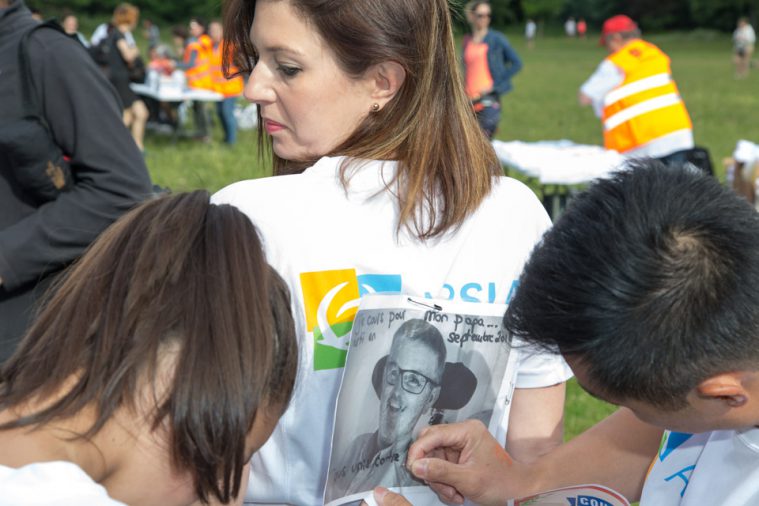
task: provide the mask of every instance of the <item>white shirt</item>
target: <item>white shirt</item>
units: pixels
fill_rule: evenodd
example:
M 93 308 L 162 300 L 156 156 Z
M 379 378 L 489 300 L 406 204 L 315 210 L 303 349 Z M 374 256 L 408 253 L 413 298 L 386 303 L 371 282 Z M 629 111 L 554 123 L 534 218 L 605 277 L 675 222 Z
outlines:
M 347 337 L 360 295 L 373 292 L 399 292 L 417 296 L 476 302 L 506 302 L 512 295 L 525 260 L 550 223 L 542 205 L 528 188 L 513 179 L 502 178 L 478 209 L 456 232 L 424 244 L 403 230 L 397 235 L 398 201 L 383 185 L 393 177 L 395 162 L 367 161 L 352 177 L 347 193 L 337 179 L 339 163 L 344 159 L 324 157 L 302 174 L 239 182 L 220 191 L 211 199 L 216 203 L 231 203 L 248 215 L 261 232 L 268 260 L 290 285 L 297 331 L 302 343 L 300 375 L 292 402 L 269 440 L 253 458 L 250 484 L 246 500 L 261 503 L 312 505 L 321 504 L 326 479 L 335 404 L 344 364 L 345 350 L 316 343 L 316 339 L 338 343 Z M 545 387 L 565 381 L 572 373 L 561 359 L 553 355 L 523 353 L 516 378 L 507 378 L 521 388 Z
M 103 486 L 96 483 L 78 466 L 70 462 L 56 461 L 31 464 L 20 468 L 12 468 L 0 465 L 0 506 L 40 506 L 44 505 L 55 506 L 127 506 L 122 503 L 109 498 L 106 490 Z M 137 487 L 145 484 L 136 484 Z
M 666 432 L 659 453 L 645 482 L 640 506 L 698 506 L 705 505 L 754 506 L 759 504 L 759 429 L 751 428 L 738 431 L 714 431 L 694 435 Z
M 525 35 L 527 39 L 531 39 L 535 37 L 537 29 L 537 24 L 533 21 L 531 20 L 526 23 L 525 30 Z
M 736 48 L 745 48 L 749 46 L 753 46 L 755 44 L 756 38 L 755 32 L 752 26 L 748 24 L 743 26 L 736 29 L 733 34 L 733 40 Z
M 622 84 L 625 78 L 623 71 L 609 60 L 604 59 L 599 65 L 592 75 L 581 85 L 580 92 L 588 97 L 592 100 L 592 107 L 597 117 L 601 118 L 604 106 L 604 97 L 611 91 Z

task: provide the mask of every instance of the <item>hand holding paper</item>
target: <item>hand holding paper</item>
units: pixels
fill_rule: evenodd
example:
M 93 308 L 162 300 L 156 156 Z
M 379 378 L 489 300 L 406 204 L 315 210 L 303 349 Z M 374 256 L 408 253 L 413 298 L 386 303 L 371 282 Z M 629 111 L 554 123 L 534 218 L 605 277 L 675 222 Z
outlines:
M 418 439 L 409 449 L 407 464 L 413 474 L 428 483 L 444 502 L 463 503 L 464 497 L 478 504 L 487 505 L 503 505 L 506 499 L 530 494 L 536 491 L 535 487 L 530 486 L 528 466 L 514 461 L 480 421 L 471 420 L 460 423 L 429 427 L 422 431 Z

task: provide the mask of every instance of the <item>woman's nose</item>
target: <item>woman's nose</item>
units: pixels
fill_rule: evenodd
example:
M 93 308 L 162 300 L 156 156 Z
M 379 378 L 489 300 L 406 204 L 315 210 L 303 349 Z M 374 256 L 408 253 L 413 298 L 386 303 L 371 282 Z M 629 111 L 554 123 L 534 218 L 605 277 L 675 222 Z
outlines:
M 245 86 L 243 94 L 248 101 L 260 104 L 274 102 L 276 95 L 271 85 L 271 72 L 259 61 L 254 67 Z

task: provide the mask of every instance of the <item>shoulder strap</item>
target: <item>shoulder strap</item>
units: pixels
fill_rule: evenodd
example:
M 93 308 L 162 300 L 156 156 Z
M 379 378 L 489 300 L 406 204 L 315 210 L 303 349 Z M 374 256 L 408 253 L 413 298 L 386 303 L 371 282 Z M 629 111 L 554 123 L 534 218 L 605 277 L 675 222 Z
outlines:
M 23 112 L 25 117 L 35 117 L 44 122 L 40 105 L 37 103 L 34 83 L 32 76 L 31 64 L 28 53 L 28 46 L 31 35 L 37 30 L 43 28 L 49 28 L 58 31 L 68 38 L 68 36 L 62 28 L 57 22 L 50 20 L 33 27 L 23 34 L 19 44 L 18 53 L 18 63 Z

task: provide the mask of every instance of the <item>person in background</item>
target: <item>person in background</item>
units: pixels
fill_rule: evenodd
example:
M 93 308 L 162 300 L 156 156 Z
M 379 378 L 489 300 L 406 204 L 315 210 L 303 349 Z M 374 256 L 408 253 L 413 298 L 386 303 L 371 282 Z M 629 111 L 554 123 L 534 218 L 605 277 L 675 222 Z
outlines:
M 197 499 L 227 503 L 245 489 L 248 460 L 268 437 L 291 396 L 297 368 L 297 345 L 286 285 L 266 262 L 256 230 L 242 213 L 230 206 L 211 205 L 206 191 L 155 198 L 124 216 L 103 233 L 75 266 L 64 276 L 48 304 L 0 374 L 0 506 L 71 504 L 94 506 L 142 505 L 181 506 L 194 504 Z
M 183 58 L 187 41 L 189 35 L 185 26 L 177 25 L 171 28 L 172 40 L 172 55 L 175 59 L 177 64 L 181 65 Z
M 79 29 L 78 20 L 75 14 L 71 11 L 67 11 L 62 15 L 61 20 L 61 25 L 65 32 L 70 35 L 76 37 L 79 42 L 85 47 L 89 47 L 89 42 L 84 35 L 77 30 Z
M 694 147 L 694 143 L 691 119 L 672 76 L 670 58 L 656 46 L 642 39 L 638 25 L 627 16 L 617 15 L 606 20 L 603 25 L 601 40 L 609 54 L 579 90 L 579 101 L 581 105 L 591 105 L 602 122 L 605 147 L 631 157 L 652 157 L 660 159 L 664 162 L 677 164 L 687 161 L 687 155 Z
M 225 37 L 237 53 L 224 53 L 226 68 L 233 62 L 250 75 L 243 95 L 260 109 L 260 153 L 273 152 L 275 176 L 235 183 L 214 194 L 213 202 L 235 204 L 259 226 L 269 260 L 290 286 L 303 360 L 295 397 L 270 440 L 252 460 L 251 481 L 246 500 L 255 503 L 314 505 L 323 503 L 337 395 L 346 359 L 346 347 L 361 293 L 384 292 L 468 301 L 506 303 L 526 257 L 551 222 L 532 190 L 505 176 L 490 142 L 482 135 L 463 89 L 448 0 L 256 0 L 229 0 L 225 7 Z M 561 441 L 565 383 L 570 373 L 561 359 L 515 347 L 513 374 L 504 378 L 504 384 L 516 387 L 508 405 L 511 412 L 497 420 L 499 442 L 515 452 L 515 458 L 528 461 L 550 450 Z
M 191 88 L 213 90 L 213 83 L 210 64 L 213 47 L 213 42 L 206 32 L 207 23 L 202 17 L 193 17 L 189 23 L 189 37 L 186 41 L 182 61 L 176 66 L 185 72 L 187 86 Z M 196 137 L 205 141 L 209 141 L 209 121 L 204 101 L 193 101 L 193 114 L 196 130 Z
M 501 97 L 512 90 L 511 79 L 522 69 L 522 62 L 518 55 L 504 35 L 490 28 L 492 8 L 489 2 L 484 0 L 475 0 L 467 4 L 465 8 L 467 17 L 473 33 L 464 36 L 463 47 L 464 76 L 466 92 L 473 105 L 480 127 L 489 139 L 493 138 L 500 122 L 502 109 Z
M 148 48 L 156 47 L 161 43 L 160 34 L 160 30 L 158 26 L 149 18 L 145 18 L 142 23 L 143 29 L 143 35 L 148 44 Z
M 577 25 L 574 17 L 569 17 L 565 22 L 564 27 L 566 36 L 572 38 L 576 37 L 577 31 Z
M 587 24 L 583 17 L 578 19 L 577 24 L 577 33 L 579 38 L 584 39 L 585 39 L 587 31 Z
M 167 78 L 173 75 L 176 65 L 175 60 L 170 57 L 169 47 L 163 44 L 159 44 L 149 49 L 149 55 L 148 70 L 155 73 L 155 77 L 148 77 L 148 82 L 157 87 L 161 87 L 161 78 Z M 141 97 L 149 111 L 148 127 L 154 128 L 159 128 L 159 125 L 166 125 L 175 128 L 178 121 L 177 107 L 171 102 L 160 101 L 152 97 L 143 96 Z
M 537 32 L 537 26 L 536 22 L 532 19 L 528 19 L 525 26 L 525 37 L 527 44 L 527 48 L 533 48 L 534 46 L 536 36 Z
M 746 17 L 740 17 L 737 23 L 737 27 L 733 33 L 734 53 L 734 60 L 737 78 L 743 78 L 748 76 L 756 38 L 755 32 L 753 28 Z
M 78 258 L 98 234 L 122 214 L 152 193 L 150 178 L 142 156 L 124 125 L 118 96 L 87 52 L 79 43 L 55 30 L 40 27 L 30 37 L 27 55 L 31 66 L 31 78 L 37 103 L 42 104 L 41 114 L 55 143 L 70 161 L 73 183 L 70 188 L 51 201 L 41 202 L 34 198 L 32 189 L 20 184 L 5 160 L 5 153 L 0 153 L 0 364 L 10 356 L 35 314 L 35 308 L 43 293 L 62 269 Z M 22 0 L 0 0 L 0 68 L 6 69 L 10 77 L 18 75 L 18 48 L 22 35 L 37 24 Z M 7 121 L 23 116 L 20 84 L 16 77 L 0 80 L 0 117 Z
M 136 28 L 139 16 L 139 9 L 130 3 L 122 3 L 115 8 L 109 29 L 107 42 L 113 50 L 109 52 L 109 59 L 107 69 L 109 79 L 118 92 L 123 104 L 123 119 L 126 126 L 130 129 L 133 138 L 141 152 L 144 148 L 143 143 L 146 123 L 149 116 L 148 110 L 145 104 L 130 88 L 129 69 L 141 55 L 138 47 L 129 43 L 126 37 L 126 33 L 131 33 Z
M 593 396 L 622 407 L 582 434 L 527 466 L 514 462 L 478 422 L 427 428 L 409 451 L 408 466 L 418 478 L 432 482 L 447 502 L 462 503 L 464 497 L 479 505 L 503 505 L 509 498 L 526 496 L 561 487 L 589 483 L 605 485 L 646 506 L 759 505 L 759 212 L 715 178 L 687 165 L 667 166 L 646 158 L 608 179 L 598 180 L 568 208 L 532 254 L 505 317 L 505 326 L 528 342 L 564 355 L 574 370 L 578 384 Z
M 235 117 L 235 107 L 238 97 L 242 95 L 244 85 L 244 81 L 237 68 L 230 68 L 228 73 L 231 77 L 227 78 L 223 70 L 223 54 L 226 47 L 223 40 L 223 25 L 219 20 L 210 21 L 208 33 L 213 45 L 210 62 L 210 69 L 213 82 L 213 90 L 223 95 L 224 99 L 216 103 L 217 114 L 220 120 L 224 133 L 224 143 L 229 144 L 236 144 L 237 124 Z
M 157 44 L 159 45 L 149 48 L 149 59 L 148 68 L 155 71 L 162 76 L 170 76 L 176 67 L 174 60 L 170 58 L 170 52 L 168 46 L 161 44 Z
M 40 9 L 35 7 L 31 8 L 31 18 L 37 21 L 43 21 L 43 15 Z

